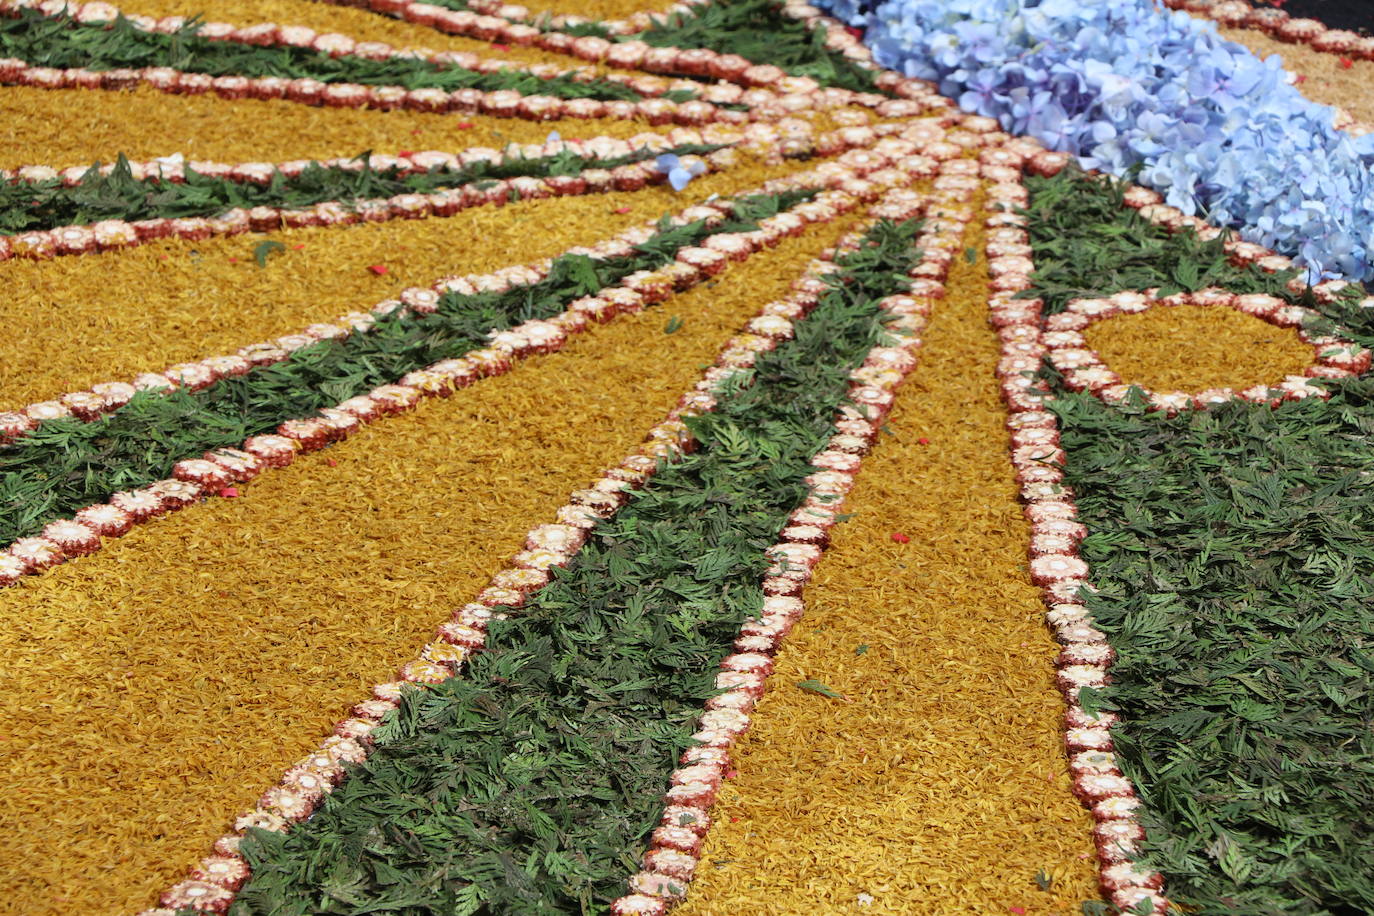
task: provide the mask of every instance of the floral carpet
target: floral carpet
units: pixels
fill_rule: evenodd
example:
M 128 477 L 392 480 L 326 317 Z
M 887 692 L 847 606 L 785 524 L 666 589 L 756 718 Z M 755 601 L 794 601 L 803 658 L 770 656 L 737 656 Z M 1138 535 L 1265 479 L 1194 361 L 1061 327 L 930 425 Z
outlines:
M 0 98 L 9 115 L 0 232 L 8 333 L 0 337 L 0 608 L 4 613 L 0 913 L 247 914 L 1346 914 L 1374 912 L 1374 382 L 1374 227 L 1374 40 L 1348 9 L 1323 19 L 1322 3 L 986 1 L 575 0 L 554 8 L 475 0 L 125 0 L 123 5 L 0 0 Z

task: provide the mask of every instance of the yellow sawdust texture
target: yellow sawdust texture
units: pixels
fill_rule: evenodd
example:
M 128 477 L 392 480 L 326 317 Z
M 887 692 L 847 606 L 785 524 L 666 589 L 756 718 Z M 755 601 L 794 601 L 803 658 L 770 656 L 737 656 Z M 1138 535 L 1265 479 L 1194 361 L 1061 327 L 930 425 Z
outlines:
M 725 273 L 718 282 L 577 338 L 563 351 L 359 432 L 354 438 L 249 484 L 241 498 L 212 500 L 141 528 L 87 558 L 0 592 L 0 657 L 5 658 L 0 776 L 8 800 L 0 819 L 0 913 L 29 915 L 137 911 L 202 855 L 233 818 L 323 737 L 345 710 L 417 652 L 437 624 L 478 590 L 522 544 L 524 531 L 551 519 L 568 494 L 629 453 L 752 312 L 782 293 L 808 260 L 848 227 L 838 220 Z M 671 336 L 662 330 L 674 315 L 682 322 Z
M 658 12 L 665 11 L 674 4 L 669 0 L 530 0 L 521 4 L 527 7 L 535 14 L 546 12 L 553 14 L 578 15 L 595 19 L 624 19 L 637 12 Z
M 1279 55 L 1286 70 L 1304 76 L 1304 81 L 1296 87 L 1313 102 L 1345 108 L 1358 120 L 1374 124 L 1374 99 L 1370 96 L 1369 87 L 1374 84 L 1374 62 L 1354 59 L 1349 68 L 1341 67 L 1340 55 L 1317 51 L 1305 44 L 1287 43 L 1271 37 L 1261 31 L 1251 29 L 1219 28 L 1220 36 L 1245 46 L 1262 58 L 1275 54 Z
M 569 247 L 597 241 L 715 194 L 753 189 L 768 178 L 805 166 L 789 163 L 779 167 L 746 166 L 696 180 L 680 195 L 666 185 L 634 192 L 529 201 L 501 208 L 479 206 L 447 219 L 402 220 L 340 228 L 299 229 L 201 241 L 167 240 L 105 254 L 60 258 L 47 262 L 12 260 L 0 265 L 8 295 L 3 310 L 8 333 L 0 336 L 0 410 L 15 409 L 104 381 L 125 380 L 142 371 L 161 371 L 174 364 L 222 354 L 358 310 L 364 310 L 412 285 L 429 286 L 444 274 L 485 272 L 502 266 L 555 256 Z M 253 250 L 265 240 L 277 240 L 287 247 L 259 269 Z M 380 263 L 389 269 L 381 277 L 368 268 Z
M 1281 328 L 1235 310 L 1222 307 L 1182 306 L 1153 308 L 1140 313 L 1115 316 L 1090 326 L 1084 333 L 1089 344 L 1126 384 L 1139 384 L 1151 390 L 1197 392 L 1211 388 L 1229 387 L 1238 391 L 1260 384 L 1276 384 L 1288 375 L 1299 374 L 1315 360 L 1312 348 L 1301 341 L 1294 329 Z
M 484 116 L 314 107 L 286 101 L 226 100 L 210 95 L 187 96 L 163 93 L 147 87 L 125 92 L 106 92 L 0 87 L 0 116 L 6 126 L 0 132 L 4 145 L 0 168 L 39 163 L 59 167 L 88 164 L 98 159 L 109 162 L 119 153 L 141 161 L 180 152 L 188 158 L 225 162 L 266 161 L 353 156 L 367 150 L 391 155 L 403 149 L 458 151 L 469 147 L 542 142 L 555 127 L 566 139 L 604 135 L 626 138 L 652 129 L 645 122 L 608 119 L 538 122 Z
M 748 734 L 733 759 L 739 775 L 726 784 L 682 916 L 757 914 L 1001 914 L 1016 905 L 1029 914 L 1077 914 L 1079 901 L 1096 897 L 1089 815 L 1070 794 L 1061 731 L 1062 702 L 1052 684 L 1055 645 L 1042 623 L 1043 607 L 1027 576 L 1025 553 L 1029 535 L 1017 502 L 996 380 L 997 340 L 985 323 L 985 271 L 959 258 L 914 373 L 900 392 L 887 434 L 866 460 L 846 509 L 855 516 L 839 527 L 805 597 L 806 616 L 787 641 Z M 846 698 L 830 699 L 796 688 L 802 680 L 817 679 Z M 1055 878 L 1050 892 L 1038 890 L 1034 878 L 1039 870 Z M 892 541 L 893 531 L 911 537 L 906 545 Z
M 535 48 L 510 46 L 504 51 L 494 49 L 490 43 L 445 33 L 429 27 L 358 9 L 306 0 L 158 0 L 124 0 L 116 5 L 127 12 L 157 17 L 201 15 L 204 20 L 223 22 L 236 26 L 245 26 L 266 22 L 310 27 L 321 33 L 339 32 L 359 40 L 382 41 L 397 47 L 411 47 L 472 52 L 480 55 L 509 59 L 523 64 L 554 63 L 574 67 L 586 65 L 582 61 Z

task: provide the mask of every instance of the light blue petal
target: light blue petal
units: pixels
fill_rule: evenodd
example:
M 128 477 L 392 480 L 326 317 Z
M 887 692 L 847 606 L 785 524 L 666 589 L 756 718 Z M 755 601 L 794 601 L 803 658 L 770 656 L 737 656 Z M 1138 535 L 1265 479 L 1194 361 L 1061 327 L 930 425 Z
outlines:
M 686 187 L 693 177 L 691 173 L 684 169 L 680 168 L 674 168 L 669 171 L 668 176 L 669 182 L 675 190 L 680 192 Z
M 1332 109 L 1311 102 L 1287 83 L 1277 56 L 1262 60 L 1240 45 L 1222 39 L 1212 23 L 1162 11 L 1156 0 L 1118 0 L 1106 4 L 1079 0 L 814 0 L 817 5 L 866 30 L 863 38 L 882 65 L 935 83 L 963 106 L 1123 178 L 1138 169 L 1142 183 L 1153 186 L 1186 213 L 1208 213 L 1218 224 L 1246 230 L 1263 225 L 1264 243 L 1321 274 L 1363 279 L 1374 277 L 1374 135 L 1356 139 L 1331 127 Z

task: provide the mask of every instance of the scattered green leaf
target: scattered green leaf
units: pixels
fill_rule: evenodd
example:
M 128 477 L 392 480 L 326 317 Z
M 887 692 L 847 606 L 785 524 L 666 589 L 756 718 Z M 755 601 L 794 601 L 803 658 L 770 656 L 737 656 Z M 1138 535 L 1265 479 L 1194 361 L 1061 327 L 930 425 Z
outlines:
M 796 686 L 801 690 L 831 698 L 838 699 L 843 699 L 843 696 L 821 682 L 813 679 L 809 679 L 797 682 Z
M 268 260 L 271 255 L 285 252 L 286 248 L 283 243 L 271 240 L 267 240 L 260 243 L 254 247 L 253 254 L 254 259 L 259 268 L 265 268 Z

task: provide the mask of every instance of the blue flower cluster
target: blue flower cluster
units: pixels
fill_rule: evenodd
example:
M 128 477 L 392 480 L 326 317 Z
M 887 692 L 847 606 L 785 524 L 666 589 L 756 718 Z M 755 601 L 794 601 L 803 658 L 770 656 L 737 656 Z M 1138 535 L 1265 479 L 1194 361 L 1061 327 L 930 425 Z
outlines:
M 1219 37 L 1212 23 L 1158 9 L 1148 0 L 830 0 L 816 0 L 840 18 L 867 28 L 866 39 L 880 65 L 935 82 L 966 110 L 997 118 L 1008 132 L 1033 136 L 1050 148 L 1074 153 L 1084 166 L 1122 176 L 1139 167 L 1138 181 L 1163 193 L 1179 209 L 1240 230 L 1241 236 L 1290 256 L 1316 276 L 1374 279 L 1374 135 L 1357 138 L 1332 128 L 1333 109 L 1310 102 L 1289 84 L 1276 56 L 1263 62 L 1247 49 Z

